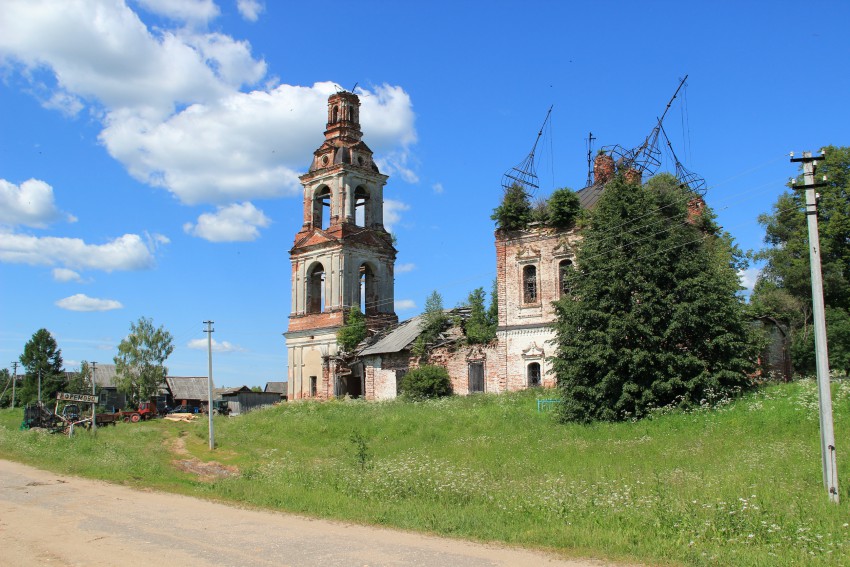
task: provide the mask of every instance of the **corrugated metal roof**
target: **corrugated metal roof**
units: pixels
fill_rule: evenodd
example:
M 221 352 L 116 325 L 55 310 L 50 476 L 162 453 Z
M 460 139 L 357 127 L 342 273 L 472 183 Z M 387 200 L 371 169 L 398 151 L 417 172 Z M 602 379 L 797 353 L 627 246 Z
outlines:
M 362 356 L 399 352 L 409 345 L 421 334 L 424 323 L 423 317 L 420 315 L 399 324 L 396 328 L 372 345 L 364 349 L 358 354 Z
M 174 399 L 179 400 L 204 400 L 208 398 L 208 390 L 207 377 L 187 377 L 167 376 L 166 381 Z
M 592 185 L 575 192 L 579 199 L 580 206 L 585 209 L 593 209 L 603 193 L 604 186 L 600 185 Z

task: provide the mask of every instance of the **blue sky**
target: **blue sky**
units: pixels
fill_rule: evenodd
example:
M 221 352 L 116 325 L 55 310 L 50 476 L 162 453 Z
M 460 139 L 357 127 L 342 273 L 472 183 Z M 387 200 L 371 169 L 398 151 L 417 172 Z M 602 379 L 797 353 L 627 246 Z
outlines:
M 302 2 L 179 0 L 3 0 L 0 10 L 0 366 L 10 366 L 34 332 L 44 326 L 55 336 L 69 370 L 84 360 L 110 363 L 131 322 L 147 316 L 173 333 L 176 347 L 167 364 L 172 375 L 207 375 L 205 320 L 215 320 L 214 376 L 217 385 L 259 385 L 286 378 L 285 340 L 290 304 L 290 248 L 301 221 L 301 192 L 297 182 L 323 138 L 327 96 L 339 86 L 361 94 L 364 138 L 388 179 L 385 217 L 397 238 L 396 311 L 402 320 L 420 313 L 429 292 L 439 290 L 447 308 L 460 303 L 476 286 L 489 290 L 496 271 L 491 213 L 501 197 L 501 174 L 527 157 L 550 105 L 552 117 L 537 148 L 541 198 L 557 187 L 583 188 L 587 174 L 585 137 L 592 131 L 597 149 L 606 145 L 639 146 L 684 76 L 690 78 L 663 122 L 681 162 L 708 181 L 706 200 L 743 249 L 760 248 L 763 232 L 755 219 L 768 210 L 795 171 L 787 152 L 848 144 L 850 85 L 850 4 L 843 2 L 485 2 Z

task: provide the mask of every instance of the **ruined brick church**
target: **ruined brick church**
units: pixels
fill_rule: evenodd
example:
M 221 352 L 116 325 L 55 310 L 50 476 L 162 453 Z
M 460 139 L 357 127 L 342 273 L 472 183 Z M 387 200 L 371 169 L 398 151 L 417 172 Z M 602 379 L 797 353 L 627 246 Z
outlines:
M 379 171 L 360 130 L 358 97 L 349 91 L 330 95 L 324 143 L 316 150 L 308 172 L 299 178 L 303 187 L 303 222 L 290 253 L 292 268 L 292 301 L 286 340 L 288 355 L 288 400 L 312 398 L 325 399 L 344 396 L 386 399 L 396 397 L 402 376 L 421 362 L 410 350 L 421 331 L 421 316 L 399 323 L 394 310 L 394 264 L 397 250 L 383 224 L 383 188 L 388 178 Z M 565 274 L 575 261 L 575 247 L 580 237 L 575 231 L 533 225 L 526 230 L 495 232 L 498 308 L 497 339 L 488 345 L 465 345 L 458 328 L 447 330 L 445 340 L 429 352 L 429 363 L 447 367 L 455 394 L 510 391 L 537 386 L 554 386 L 555 378 L 547 358 L 554 354 L 553 303 L 565 292 Z M 355 353 L 340 353 L 336 336 L 352 306 L 359 306 L 371 335 Z M 584 208 L 594 207 L 604 185 L 614 175 L 614 159 L 602 154 L 595 161 L 595 183 L 577 193 Z

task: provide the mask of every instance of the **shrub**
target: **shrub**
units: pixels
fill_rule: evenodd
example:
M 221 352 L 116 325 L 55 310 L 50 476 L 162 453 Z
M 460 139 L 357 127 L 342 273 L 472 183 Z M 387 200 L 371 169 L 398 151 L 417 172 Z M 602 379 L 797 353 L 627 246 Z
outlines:
M 431 365 L 424 365 L 405 374 L 401 383 L 400 391 L 403 396 L 412 399 L 425 399 L 443 397 L 451 395 L 452 391 L 451 384 L 447 370 L 443 367 Z

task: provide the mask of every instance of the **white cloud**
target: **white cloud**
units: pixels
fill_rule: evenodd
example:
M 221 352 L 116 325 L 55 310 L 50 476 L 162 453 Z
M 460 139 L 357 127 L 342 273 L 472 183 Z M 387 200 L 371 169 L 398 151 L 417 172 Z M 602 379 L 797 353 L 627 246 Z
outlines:
M 123 305 L 119 301 L 104 299 L 92 298 L 82 294 L 78 294 L 56 301 L 55 304 L 61 308 L 66 310 L 83 312 L 106 311 L 118 309 L 122 309 Z
M 265 61 L 252 57 L 250 45 L 220 33 L 204 32 L 191 28 L 151 28 L 124 2 L 47 2 L 36 0 L 6 0 L 0 18 L 0 61 L 37 84 L 33 92 L 48 92 L 44 104 L 67 113 L 79 112 L 82 105 L 93 105 L 92 112 L 103 120 L 100 142 L 133 176 L 148 185 L 165 188 L 186 204 L 220 203 L 299 194 L 300 186 L 297 179 L 322 137 L 327 96 L 337 90 L 330 81 L 307 87 L 274 84 L 251 92 L 242 91 L 268 81 Z M 362 128 L 383 172 L 416 183 L 410 148 L 416 142 L 415 117 L 409 95 L 399 86 L 383 85 L 360 90 Z M 143 0 L 143 7 L 155 13 L 196 22 L 214 18 L 218 8 L 210 1 Z M 243 18 L 253 14 L 259 3 L 241 2 Z
M 218 342 L 214 339 L 212 339 L 212 350 L 215 352 L 225 353 L 232 352 L 244 352 L 245 349 L 237 345 L 235 345 L 227 341 Z M 205 339 L 194 339 L 188 342 L 188 348 L 196 350 L 208 350 L 209 347 L 208 342 L 209 339 L 203 338 Z
M 147 269 L 154 266 L 154 258 L 151 251 L 138 234 L 127 234 L 100 245 L 87 244 L 82 239 L 58 237 L 40 237 L 0 231 L 0 262 L 21 263 L 32 265 L 63 266 L 77 270 L 86 269 L 94 269 L 109 272 Z
M 264 213 L 249 202 L 234 204 L 223 207 L 219 207 L 215 213 L 205 213 L 199 216 L 197 224 L 185 223 L 184 230 L 189 234 L 214 242 L 251 241 L 255 240 L 260 236 L 259 229 L 266 227 L 272 222 Z
M 416 267 L 414 263 L 406 263 L 402 264 L 397 264 L 395 267 L 394 272 L 397 274 L 403 273 L 407 273 L 413 271 Z
M 394 307 L 395 311 L 405 311 L 415 309 L 416 305 L 414 301 L 409 299 L 405 299 L 401 300 L 396 300 L 394 303 Z
M 175 20 L 194 22 L 206 22 L 216 18 L 219 14 L 219 7 L 211 0 L 137 0 L 135 1 L 150 12 Z
M 438 182 L 432 185 L 432 188 L 435 194 L 441 194 L 444 192 L 444 188 L 442 184 Z
M 82 281 L 80 274 L 72 270 L 65 268 L 54 268 L 52 271 L 53 278 L 57 281 L 62 282 L 74 282 L 81 283 Z
M 384 202 L 383 223 L 388 232 L 392 232 L 393 226 L 401 220 L 401 212 L 410 210 L 410 206 L 402 202 L 385 198 Z
M 5 223 L 9 225 L 23 225 L 40 228 L 47 226 L 51 222 L 57 220 L 61 215 L 54 202 L 53 188 L 42 180 L 30 179 L 18 186 L 4 179 L 0 179 L 0 223 Z M 74 218 L 69 216 L 69 220 Z
M 258 20 L 259 16 L 265 9 L 264 5 L 260 2 L 256 0 L 237 0 L 237 6 L 238 10 L 244 19 L 255 23 Z
M 751 293 L 753 289 L 761 270 L 758 268 L 750 268 L 748 269 L 739 271 L 738 276 L 741 284 L 745 289 L 744 293 L 746 294 Z

